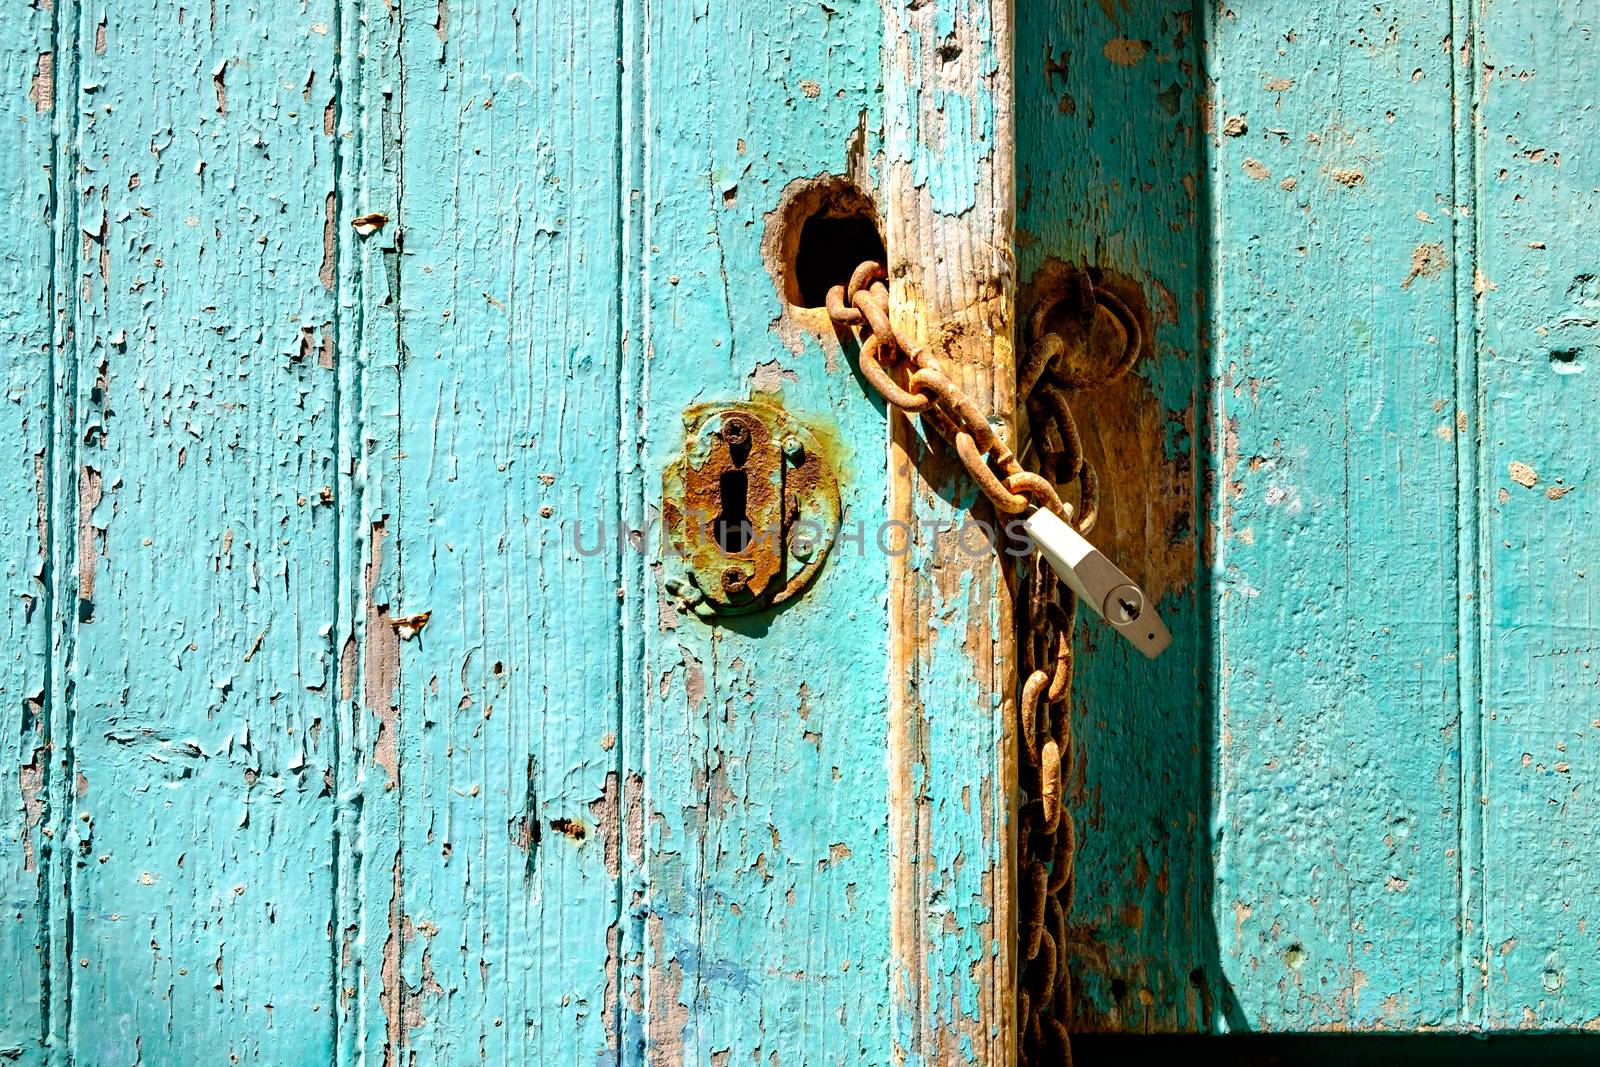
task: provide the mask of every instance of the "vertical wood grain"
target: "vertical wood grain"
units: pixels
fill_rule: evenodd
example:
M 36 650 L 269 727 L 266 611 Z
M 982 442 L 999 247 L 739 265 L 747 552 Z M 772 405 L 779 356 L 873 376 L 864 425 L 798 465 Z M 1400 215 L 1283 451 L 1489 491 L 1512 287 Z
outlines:
M 920 533 L 912 549 L 890 559 L 889 710 L 892 1021 L 896 1063 L 1008 1062 L 1014 1057 L 1013 846 L 1016 775 L 1011 703 L 1016 678 L 1009 595 L 998 557 L 960 552 L 959 529 L 981 497 L 948 450 L 930 445 L 910 418 L 891 412 L 890 507 L 892 517 Z M 1008 441 L 1014 428 L 1013 262 L 1012 16 L 1010 3 L 920 3 L 886 0 L 884 41 L 885 213 L 893 320 L 897 328 L 936 352 L 956 383 L 974 397 Z
M 0 577 L 4 599 L 0 612 L 0 691 L 6 697 L 0 715 L 0 963 L 12 994 L 0 999 L 0 1049 L 27 1065 L 40 1062 L 49 1022 L 45 997 L 51 901 L 48 823 L 50 639 L 52 610 L 50 558 L 50 442 L 52 430 L 53 174 L 56 48 L 50 11 L 38 7 L 13 5 L 0 12 L 0 63 L 10 74 L 0 104 L 0 156 L 9 162 L 0 215 L 0 392 L 0 531 Z
M 46 581 L 49 666 L 42 723 L 48 760 L 43 784 L 46 801 L 41 824 L 45 936 L 40 948 L 44 1032 L 40 1059 L 50 1062 L 68 1055 L 73 995 L 71 958 L 74 926 L 70 887 L 74 858 L 65 838 L 73 816 L 73 700 L 69 670 L 73 638 L 78 500 L 75 448 L 77 406 L 74 400 L 78 371 L 76 355 L 78 206 L 77 183 L 67 176 L 77 173 L 79 113 L 78 93 L 80 48 L 77 35 L 78 9 L 74 0 L 52 6 L 50 104 L 53 144 L 50 158 L 52 243 L 49 271 L 51 329 L 50 356 L 49 439 L 46 450 Z
M 382 720 L 371 756 L 395 795 L 398 852 L 379 863 L 392 883 L 380 965 L 386 1046 L 395 1063 L 603 1062 L 616 1056 L 614 960 L 621 826 L 618 744 L 618 590 L 615 555 L 584 556 L 578 547 L 615 528 L 618 434 L 618 44 L 615 12 L 487 1 L 399 7 L 395 67 L 397 213 L 375 237 L 396 250 L 390 291 L 398 333 L 398 443 L 371 552 L 395 559 L 391 586 L 374 589 L 366 634 L 368 687 Z
M 1541 2 L 1472 4 L 1471 38 L 1463 38 L 1461 131 L 1476 151 L 1472 187 L 1478 255 L 1462 311 L 1470 307 L 1479 394 L 1473 420 L 1480 480 L 1476 505 L 1482 526 L 1481 592 L 1475 608 L 1482 635 L 1482 841 L 1480 907 L 1464 916 L 1472 925 L 1469 1021 L 1490 1029 L 1592 1027 L 1600 1013 L 1600 962 L 1596 959 L 1593 903 L 1600 895 L 1591 795 L 1596 784 L 1600 737 L 1594 696 L 1600 648 L 1595 632 L 1600 569 L 1595 491 L 1597 375 L 1600 371 L 1600 273 L 1594 239 L 1600 200 L 1600 116 L 1594 107 L 1600 76 L 1592 57 L 1600 19 L 1594 5 Z
M 623 788 L 637 790 L 638 849 L 624 850 L 630 923 L 622 1009 L 626 1061 L 656 1064 L 889 1062 L 887 822 L 884 561 L 873 542 L 885 515 L 883 413 L 862 387 L 821 309 L 787 308 L 761 247 L 769 220 L 792 182 L 830 173 L 872 182 L 883 22 L 874 2 L 798 6 L 781 0 L 629 3 L 624 24 L 633 29 L 625 192 L 637 234 L 622 272 L 640 286 L 628 327 L 630 364 L 641 376 L 624 433 L 643 448 L 642 522 L 649 538 L 649 584 L 624 587 L 624 604 L 644 657 L 625 721 L 642 723 L 642 744 L 630 738 Z M 838 542 L 811 589 L 779 611 L 707 622 L 676 610 L 663 588 L 674 562 L 659 553 L 661 470 L 684 444 L 683 411 L 696 403 L 747 400 L 757 392 L 772 397 L 825 438 L 840 475 L 847 530 L 863 529 L 866 543 Z
M 888 1061 L 883 416 L 816 310 L 785 307 L 760 247 L 766 217 L 794 178 L 848 172 L 872 195 L 883 20 L 877 7 L 728 12 L 746 46 L 725 69 L 702 59 L 723 46 L 722 22 L 663 7 L 573 21 L 553 9 L 330 3 L 319 10 L 219 5 L 213 12 L 55 8 L 55 32 L 83 57 L 52 116 L 73 181 L 56 187 L 62 321 L 47 467 L 16 490 L 47 498 L 56 652 L 42 699 L 56 772 L 45 779 L 55 872 L 45 877 L 50 929 L 36 936 L 27 1055 L 53 1042 L 62 1058 L 434 1062 L 559 1057 L 720 1062 L 735 1050 L 820 1060 Z M 644 563 L 580 552 L 571 537 L 644 525 L 689 402 L 773 391 L 834 445 L 859 543 L 841 546 L 824 585 L 799 605 L 751 630 L 667 626 L 659 601 L 640 594 Z M 990 1025 L 975 1002 L 980 986 L 935 947 L 962 1026 Z M 1001 891 L 960 841 L 938 858 L 972 896 Z M 45 921 L 39 891 L 19 886 L 20 930 Z M 1004 951 L 961 931 L 957 952 Z M 721 291 L 721 316 L 686 294 Z
M 1471 580 L 1458 575 L 1457 443 L 1471 432 L 1471 399 L 1457 396 L 1458 339 L 1458 242 L 1472 209 L 1456 186 L 1458 48 L 1450 12 L 1432 3 L 1337 4 L 1305 8 L 1223 6 L 1210 18 L 1207 58 L 1213 189 L 1211 530 L 1219 757 L 1215 915 L 1224 971 L 1241 1015 L 1230 1025 L 1272 1030 L 1413 1030 L 1462 1024 L 1459 929 L 1475 796 L 1462 770 L 1464 732 L 1473 730 L 1473 698 L 1457 678 L 1465 639 L 1456 616 Z
M 67 414 L 55 439 L 61 686 L 55 695 L 65 807 L 54 840 L 68 864 L 50 912 L 62 946 L 50 993 L 63 1001 L 54 1038 L 75 1062 L 320 1062 L 330 1057 L 335 1013 L 330 989 L 335 745 L 328 690 L 335 684 L 335 460 L 334 295 L 321 269 L 336 146 L 326 118 L 332 97 L 336 8 L 331 2 L 290 9 L 222 1 L 208 8 L 91 5 L 61 9 L 58 34 L 78 55 L 76 80 L 57 83 L 59 130 L 72 134 L 70 213 L 58 218 L 65 272 L 73 281 L 59 405 Z
M 400 770 L 395 749 L 400 707 L 398 635 L 388 620 L 398 599 L 398 471 L 402 414 L 400 312 L 404 228 L 400 210 L 405 116 L 400 7 L 385 0 L 363 0 L 340 9 L 341 93 L 333 119 L 341 142 L 331 238 L 341 307 L 347 309 L 339 337 L 340 439 L 339 607 L 336 634 L 339 662 L 337 720 L 342 727 L 338 771 L 338 924 L 335 978 L 339 1000 L 338 1064 L 402 1063 L 399 963 L 403 946 Z
M 1593 16 L 1570 3 L 1067 6 L 931 2 L 629 1 L 613 9 L 490 0 L 105 5 L 62 0 L 5 9 L 0 328 L 0 624 L 1 1060 L 65 1063 L 1005 1063 L 1013 1055 L 1011 617 L 1000 566 L 944 533 L 984 505 L 944 448 L 872 395 L 820 311 L 786 305 L 767 234 L 795 180 L 848 174 L 880 207 L 898 326 L 926 341 L 1010 435 L 1016 288 L 1053 260 L 1117 270 L 1144 287 L 1157 343 L 1136 377 L 1079 403 L 1086 441 L 1105 473 L 1103 541 L 1162 598 L 1179 643 L 1149 666 L 1090 621 L 1081 627 L 1073 801 L 1084 834 L 1072 928 L 1082 1030 L 1511 1030 L 1589 1026 L 1600 1012 L 1588 905 L 1600 884 L 1586 836 L 1594 725 L 1592 419 L 1600 282 L 1585 240 L 1596 208 Z M 813 588 L 779 612 L 705 624 L 664 595 L 658 500 L 690 404 L 773 395 L 827 440 L 844 489 L 846 531 Z
M 1151 688 L 1149 667 L 1125 668 L 1102 646 L 1081 661 L 1081 712 L 1118 727 L 1086 744 L 1088 809 L 1078 911 L 1087 925 L 1079 1024 L 1110 1029 L 1536 1030 L 1587 1025 L 1595 1016 L 1585 908 L 1594 888 L 1581 815 L 1588 730 L 1589 514 L 1581 505 L 1588 447 L 1573 412 L 1585 410 L 1595 293 L 1581 238 L 1594 198 L 1580 60 L 1593 28 L 1586 12 L 1559 4 L 1209 9 L 1206 13 L 1212 276 L 1208 279 L 1211 385 L 1207 547 L 1198 593 L 1214 617 L 1219 719 L 1215 899 L 1203 904 L 1221 938 L 1211 959 L 1209 923 L 1188 894 L 1209 892 L 1209 871 L 1186 887 L 1170 862 L 1200 842 L 1192 820 L 1152 819 L 1156 863 L 1143 845 L 1118 866 L 1103 849 L 1137 841 L 1144 809 L 1170 803 L 1151 781 L 1180 785 L 1191 770 L 1182 750 L 1146 752 L 1138 740 L 1139 703 L 1119 709 L 1131 683 Z M 1206 185 L 1161 170 L 1172 154 L 1132 160 L 1115 115 L 1147 129 L 1181 107 L 1182 45 L 1156 10 L 1081 11 L 1062 27 L 1074 44 L 1039 54 L 1066 91 L 1036 109 L 1045 144 L 1054 144 L 1070 192 L 1025 184 L 1024 247 L 1049 258 L 1052 236 L 1121 271 L 1184 216 L 1180 194 Z M 1171 251 L 1148 256 L 1157 329 L 1180 262 Z M 1159 351 L 1149 385 L 1171 397 L 1181 381 Z M 1123 398 L 1105 397 L 1084 418 L 1119 425 Z M 1130 77 L 1158 89 L 1141 104 L 1118 89 Z M 1133 762 L 1137 796 L 1118 795 L 1119 773 Z M 1184 955 L 1198 964 L 1183 990 Z M 1128 499 L 1107 510 L 1119 525 Z

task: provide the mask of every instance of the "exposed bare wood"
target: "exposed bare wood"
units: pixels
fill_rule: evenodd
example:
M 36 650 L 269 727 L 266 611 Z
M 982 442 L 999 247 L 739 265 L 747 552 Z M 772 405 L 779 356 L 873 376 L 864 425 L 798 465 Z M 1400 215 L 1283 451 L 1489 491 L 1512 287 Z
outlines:
M 992 554 L 962 552 L 959 532 L 977 495 L 951 456 L 930 443 L 911 419 L 891 411 L 890 514 L 917 534 L 910 550 L 891 558 L 890 801 L 894 1034 L 900 1063 L 1013 1062 L 1012 834 L 1016 787 L 1008 698 L 1015 684 L 1009 597 L 999 561 Z M 1011 15 L 1008 2 L 965 3 L 888 0 L 885 7 L 885 213 L 893 317 L 898 331 L 928 345 L 958 385 L 985 405 L 1008 439 L 1013 429 L 1014 362 L 1011 335 L 1014 277 L 1010 240 L 1014 198 L 1011 143 Z

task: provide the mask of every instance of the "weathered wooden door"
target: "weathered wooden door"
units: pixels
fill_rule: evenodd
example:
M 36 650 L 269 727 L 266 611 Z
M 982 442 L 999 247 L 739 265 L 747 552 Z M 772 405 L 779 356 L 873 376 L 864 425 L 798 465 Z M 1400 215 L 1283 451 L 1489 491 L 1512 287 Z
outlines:
M 958 380 L 1010 429 L 1016 313 L 1037 277 L 1086 266 L 1144 296 L 1154 345 L 1134 376 L 1076 399 L 1087 450 L 1102 474 L 1102 544 L 1157 597 L 1177 641 L 1149 665 L 1092 619 L 1081 625 L 1069 789 L 1080 845 L 1068 951 L 1077 1032 L 1577 1030 L 1600 1016 L 1600 942 L 1587 914 L 1600 878 L 1586 803 L 1597 765 L 1592 466 L 1600 69 L 1590 59 L 1600 6 L 1547 0 L 1379 4 L 642 0 L 587 6 L 531 0 L 215 0 L 203 5 L 36 0 L 3 9 L 0 483 L 5 645 L 0 650 L 0 1056 L 29 1064 L 1006 1063 L 1015 1054 L 1013 634 L 997 562 L 912 533 L 961 516 L 978 496 L 944 455 L 868 390 L 820 292 L 883 241 L 903 327 L 939 339 Z M 800 419 L 837 476 L 845 527 L 810 587 L 777 612 L 703 620 L 668 591 L 676 564 L 662 549 L 663 476 L 685 445 L 685 412 L 759 399 Z
M 1029 5 L 1018 26 L 1018 178 L 1024 280 L 1042 253 L 1098 263 L 1144 280 L 1157 324 L 1158 350 L 1139 376 L 1081 411 L 1112 475 L 1111 542 L 1167 600 L 1180 645 L 1142 674 L 1111 644 L 1080 659 L 1077 807 L 1082 824 L 1075 960 L 1079 1031 L 1524 1032 L 1591 1030 L 1600 1012 L 1600 948 L 1592 909 L 1600 874 L 1590 796 L 1600 775 L 1594 604 L 1600 576 L 1593 484 L 1600 214 L 1600 67 L 1593 58 L 1600 6 L 1590 2 L 1263 2 Z
M 891 507 L 908 520 L 950 505 L 916 486 L 901 425 L 892 493 L 889 424 L 853 373 L 812 285 L 888 233 L 931 315 L 972 318 L 968 385 L 989 381 L 1009 323 L 1009 22 L 978 7 L 730 0 L 578 6 L 522 0 L 98 3 L 47 0 L 6 6 L 5 425 L 4 924 L 0 1054 L 35 1063 L 880 1063 L 911 1055 L 1000 1061 L 1010 1039 L 1006 763 L 993 560 L 956 561 L 939 573 L 909 561 L 889 603 L 891 559 L 872 544 Z M 773 397 L 825 443 L 858 544 L 837 544 L 821 578 L 787 611 L 711 625 L 669 603 L 659 548 L 662 472 L 683 445 L 686 409 Z M 820 264 L 798 244 L 806 217 L 854 204 L 853 244 Z

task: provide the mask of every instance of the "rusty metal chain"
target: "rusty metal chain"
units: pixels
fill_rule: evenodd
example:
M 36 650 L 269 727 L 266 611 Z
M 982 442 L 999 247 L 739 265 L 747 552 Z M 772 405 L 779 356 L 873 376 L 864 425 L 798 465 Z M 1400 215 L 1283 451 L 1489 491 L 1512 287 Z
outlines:
M 826 306 L 834 324 L 864 330 L 858 356 L 863 376 L 891 405 L 919 416 L 953 446 L 964 468 L 1002 516 L 1019 515 L 1034 506 L 1047 508 L 1086 535 L 1098 516 L 1096 472 L 1086 459 L 1067 393 L 1089 383 L 1078 368 L 1097 315 L 1108 315 L 1120 328 L 1124 348 L 1111 367 L 1094 376 L 1094 385 L 1117 380 L 1129 371 L 1142 353 L 1143 336 L 1138 318 L 1118 296 L 1085 280 L 1079 300 L 1091 319 L 1088 327 L 1063 334 L 1050 327 L 1050 315 L 1065 299 L 1042 299 L 1027 325 L 1026 361 L 1019 370 L 1018 393 L 1028 415 L 1032 441 L 1024 454 L 1034 469 L 1028 470 L 991 427 L 983 411 L 918 347 L 897 334 L 890 321 L 886 271 L 880 263 L 867 261 L 827 294 Z M 1031 566 L 1020 569 L 1015 609 L 1021 686 L 1017 701 L 1021 783 L 1026 795 L 1018 829 L 1019 899 L 1018 946 L 1021 971 L 1017 993 L 1019 1064 L 1071 1064 L 1068 1024 L 1072 985 L 1067 964 L 1066 919 L 1074 892 L 1076 829 L 1064 802 L 1064 774 L 1072 766 L 1071 695 L 1076 597 L 1049 568 L 1030 556 Z M 1078 485 L 1077 518 L 1054 486 Z
M 1034 506 L 1047 508 L 1068 522 L 1072 515 L 1048 479 L 1021 466 L 1012 450 L 1002 441 L 979 406 L 930 360 L 925 350 L 896 334 L 890 322 L 887 275 L 881 263 L 866 261 L 854 271 L 848 285 L 834 285 L 825 301 L 832 321 L 844 327 L 866 327 L 858 356 L 863 375 L 891 405 L 919 415 L 953 446 L 965 469 L 1001 515 L 1019 515 Z M 896 381 L 890 366 L 907 378 L 904 386 Z

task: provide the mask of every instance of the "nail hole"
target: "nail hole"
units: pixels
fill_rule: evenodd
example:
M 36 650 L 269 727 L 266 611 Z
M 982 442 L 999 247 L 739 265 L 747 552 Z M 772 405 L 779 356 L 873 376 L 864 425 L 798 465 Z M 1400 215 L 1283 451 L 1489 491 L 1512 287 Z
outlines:
M 1580 352 L 1576 349 L 1566 349 L 1562 350 L 1552 350 L 1549 354 L 1549 358 L 1552 369 L 1559 374 L 1571 374 L 1583 372 L 1584 367 L 1580 357 Z

